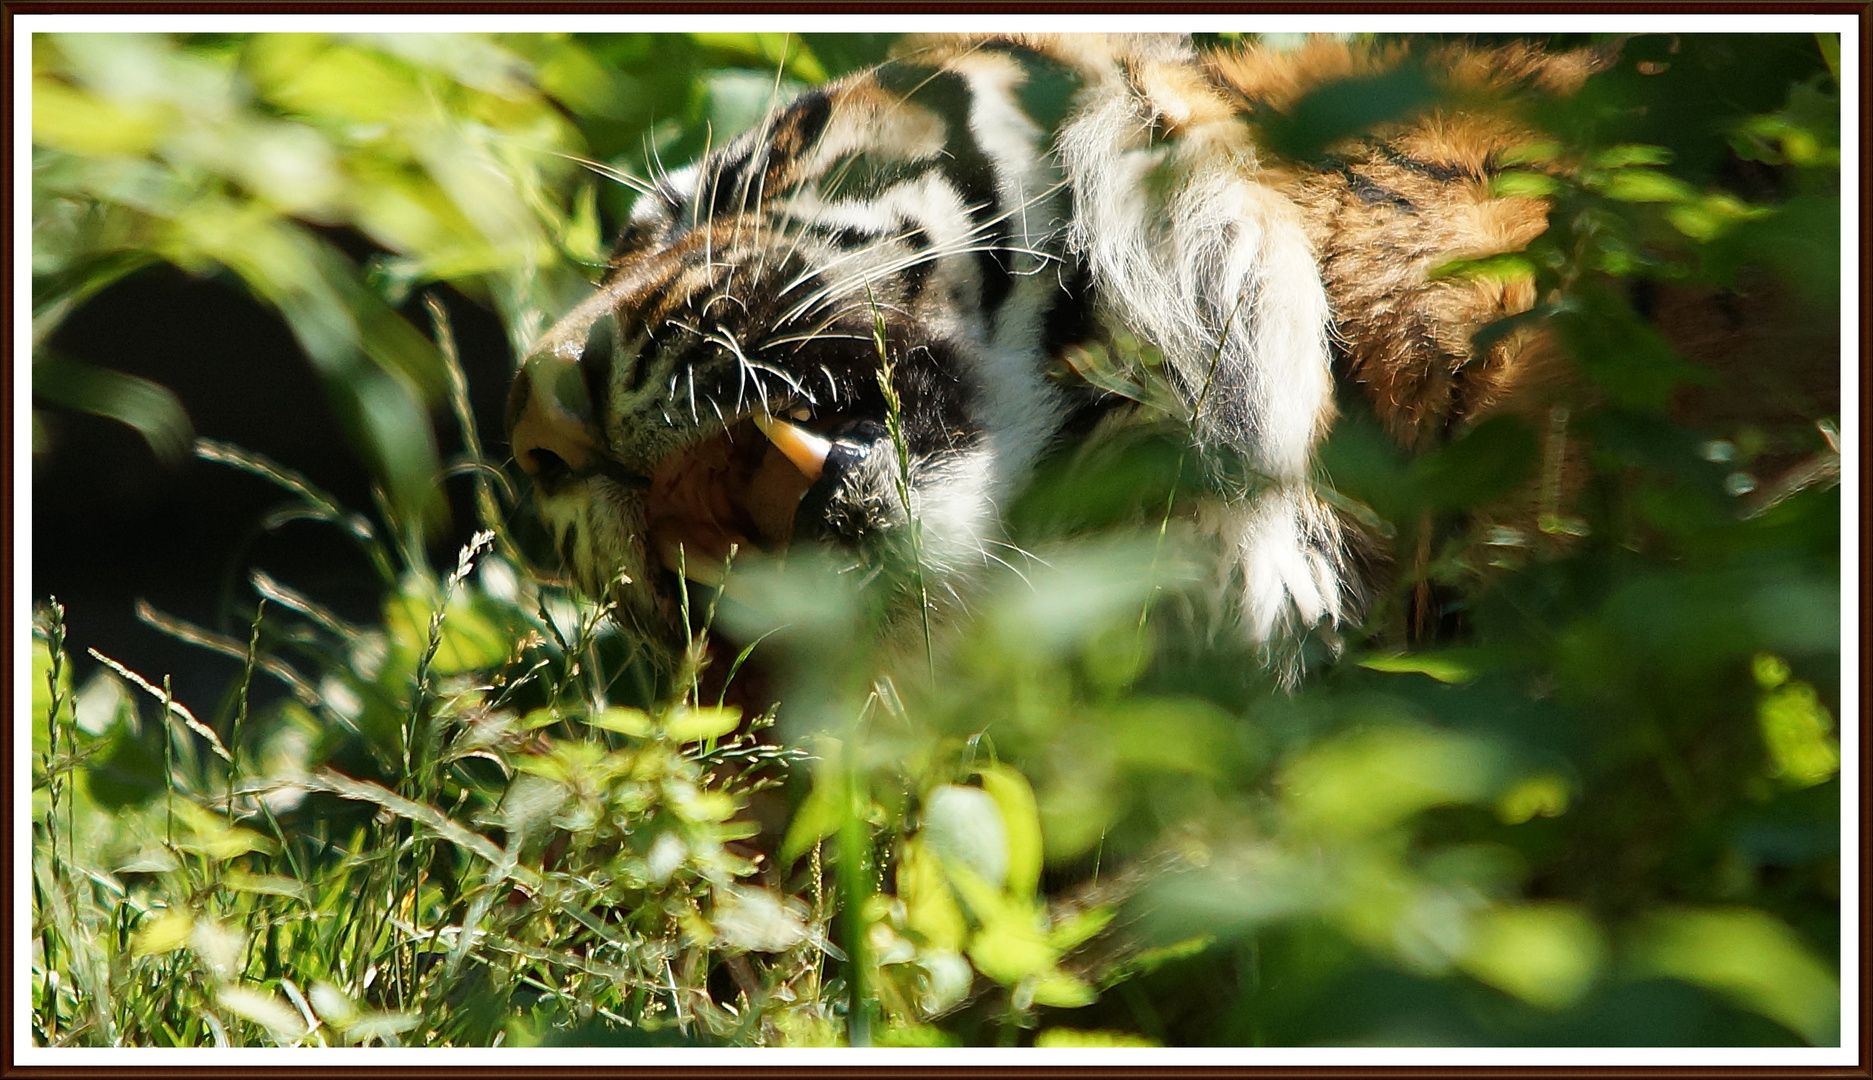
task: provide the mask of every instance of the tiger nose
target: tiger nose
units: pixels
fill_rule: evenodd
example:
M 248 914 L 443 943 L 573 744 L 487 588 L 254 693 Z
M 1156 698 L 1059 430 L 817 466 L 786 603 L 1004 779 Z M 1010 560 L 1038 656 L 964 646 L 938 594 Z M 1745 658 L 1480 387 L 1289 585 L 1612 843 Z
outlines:
M 600 438 L 590 394 L 577 360 L 554 351 L 535 354 L 524 363 L 513 384 L 507 408 L 507 424 L 513 456 L 525 472 L 545 484 L 590 471 L 599 456 Z

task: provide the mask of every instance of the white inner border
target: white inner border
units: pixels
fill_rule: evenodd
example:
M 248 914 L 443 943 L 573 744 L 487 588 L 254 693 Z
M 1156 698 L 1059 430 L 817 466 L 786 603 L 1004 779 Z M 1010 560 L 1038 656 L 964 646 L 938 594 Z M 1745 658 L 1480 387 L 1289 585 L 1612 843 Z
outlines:
M 1850 1066 L 1856 1064 L 1861 1032 L 1859 763 L 1861 754 L 1859 585 L 1860 421 L 1861 222 L 1855 193 L 1861 192 L 1860 21 L 1853 15 L 1675 13 L 1631 15 L 1342 15 L 1262 14 L 1182 16 L 1166 13 L 1071 16 L 1073 32 L 1163 31 L 1168 25 L 1187 31 L 1467 33 L 1619 32 L 1838 33 L 1841 37 L 1842 266 L 1841 275 L 1843 514 L 1841 544 L 1842 687 L 1839 718 L 1843 787 L 1841 834 L 1841 1048 L 1379 1048 L 795 1050 L 611 1048 L 528 1049 L 50 1049 L 31 1046 L 29 941 L 30 937 L 30 725 L 31 640 L 30 227 L 30 90 L 32 34 L 51 32 L 210 32 L 671 32 L 722 28 L 720 15 L 203 14 L 13 15 L 12 107 L 14 123 L 13 355 L 16 405 L 13 414 L 15 648 L 11 732 L 18 775 L 7 778 L 14 801 L 12 938 L 19 950 L 10 988 L 14 1065 L 88 1067 L 277 1065 L 437 1065 L 672 1066 L 884 1065 L 1213 1066 L 1218 1065 L 1411 1066 L 1548 1065 L 1597 1066 Z M 738 32 L 902 32 L 954 30 L 1047 31 L 1060 29 L 1067 16 L 869 16 L 777 13 L 733 14 Z

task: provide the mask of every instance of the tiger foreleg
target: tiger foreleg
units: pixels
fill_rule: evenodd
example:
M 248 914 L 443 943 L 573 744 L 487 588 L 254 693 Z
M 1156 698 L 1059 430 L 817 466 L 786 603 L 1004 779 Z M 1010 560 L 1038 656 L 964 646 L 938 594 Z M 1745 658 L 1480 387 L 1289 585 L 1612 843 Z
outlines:
M 1137 96 L 1115 93 L 1064 129 L 1059 143 L 1078 209 L 1072 242 L 1090 267 L 1104 317 L 1161 349 L 1197 446 L 1241 459 L 1252 475 L 1204 513 L 1226 552 L 1225 569 L 1243 627 L 1251 640 L 1268 644 L 1345 616 L 1340 529 L 1313 489 L 1313 454 L 1333 415 L 1328 300 L 1296 207 L 1258 179 L 1253 150 L 1235 120 L 1190 125 L 1174 138 L 1153 137 L 1162 126 Z

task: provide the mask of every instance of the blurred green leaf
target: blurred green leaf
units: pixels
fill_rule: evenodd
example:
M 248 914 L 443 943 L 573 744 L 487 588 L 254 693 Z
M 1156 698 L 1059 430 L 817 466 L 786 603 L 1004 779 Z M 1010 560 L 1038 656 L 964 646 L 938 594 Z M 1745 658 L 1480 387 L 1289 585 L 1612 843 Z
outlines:
M 1662 166 L 1670 163 L 1672 153 L 1666 147 L 1641 144 L 1625 144 L 1608 147 L 1593 154 L 1588 163 L 1593 169 L 1621 169 L 1639 166 Z
M 185 909 L 169 908 L 149 917 L 138 929 L 132 939 L 131 952 L 133 956 L 161 955 L 178 949 L 187 943 L 194 923 L 193 915 Z
M 1450 261 L 1433 268 L 1427 276 L 1432 280 L 1450 278 L 1482 281 L 1498 284 L 1532 281 L 1535 273 L 1533 266 L 1524 254 L 1506 253 Z M 1535 192 L 1497 192 L 1501 194 L 1539 194 Z
M 187 832 L 176 839 L 175 844 L 180 850 L 199 854 L 216 861 L 226 861 L 253 852 L 271 852 L 277 850 L 276 842 L 249 829 L 229 824 L 227 819 L 187 800 L 172 799 L 172 811 L 179 825 L 186 826 Z
M 1372 833 L 1431 806 L 1474 802 L 1486 797 L 1497 784 L 1503 762 L 1500 749 L 1476 738 L 1427 728 L 1384 726 L 1334 739 L 1304 753 L 1284 769 L 1281 781 L 1284 802 L 1298 827 L 1349 837 Z
M 81 155 L 138 155 L 150 152 L 160 143 L 177 119 L 172 109 L 162 102 L 116 102 L 99 99 L 52 78 L 35 76 L 32 85 L 32 130 L 34 143 Z
M 693 743 L 719 738 L 734 731 L 741 721 L 741 710 L 737 707 L 708 708 L 678 706 L 662 718 L 665 737 L 677 744 Z
M 1557 1009 L 1572 1005 L 1586 993 L 1602 965 L 1606 948 L 1601 931 L 1585 912 L 1571 905 L 1544 904 L 1490 909 L 1477 920 L 1470 945 L 1459 964 L 1477 978 L 1541 1008 Z
M 1496 806 L 1497 816 L 1506 824 L 1514 825 L 1526 822 L 1537 817 L 1554 817 L 1566 811 L 1570 801 L 1570 786 L 1564 777 L 1551 772 L 1540 772 L 1524 778 L 1511 786 L 1499 796 Z
M 588 722 L 595 727 L 640 739 L 648 738 L 652 735 L 653 727 L 650 717 L 643 709 L 614 706 L 588 718 Z
M 817 748 L 819 761 L 813 771 L 812 784 L 807 796 L 794 813 L 781 844 L 779 857 L 782 866 L 790 866 L 823 838 L 832 835 L 851 808 L 847 806 L 849 790 L 842 767 L 843 746 L 835 740 L 822 738 Z
M 1833 196 L 1797 195 L 1769 214 L 1751 215 L 1712 243 L 1708 256 L 1719 274 L 1735 273 L 1736 268 L 1750 265 L 1767 266 L 1794 287 L 1796 296 L 1814 309 L 1816 318 L 1831 319 L 1839 312 L 1841 211 L 1839 199 Z
M 1518 417 L 1500 414 L 1483 421 L 1446 446 L 1419 457 L 1409 468 L 1420 498 L 1434 508 L 1449 509 L 1478 506 L 1507 495 L 1519 485 L 1533 469 L 1538 453 L 1536 437 Z
M 1528 170 L 1507 170 L 1496 175 L 1491 182 L 1491 193 L 1500 197 L 1517 197 L 1544 198 L 1554 194 L 1561 189 L 1560 181 L 1544 173 Z
M 1161 1044 L 1129 1032 L 1119 1031 L 1089 1030 L 1052 1027 L 1043 1030 L 1036 1035 L 1033 1045 L 1038 1048 L 1096 1048 L 1119 1047 L 1153 1047 Z
M 436 647 L 428 668 L 433 675 L 448 675 L 488 667 L 506 658 L 510 644 L 508 635 L 493 608 L 466 589 L 452 591 L 436 637 Z M 433 625 L 441 599 L 436 583 L 414 576 L 407 578 L 398 594 L 386 599 L 383 611 L 384 627 L 405 670 L 413 670 L 417 660 L 429 651 Z
M 825 81 L 826 73 L 813 53 L 799 35 L 782 33 L 709 32 L 690 35 L 700 44 L 761 66 L 777 67 L 808 83 Z
M 967 939 L 968 929 L 962 911 L 948 883 L 937 855 L 930 851 L 921 837 L 912 837 L 903 843 L 896 873 L 897 894 L 906 906 L 906 926 L 932 949 L 954 953 L 962 951 Z
M 1644 921 L 1635 960 L 1638 971 L 1685 980 L 1721 992 L 1741 1005 L 1780 1022 L 1815 1045 L 1837 1045 L 1840 1037 L 1838 980 L 1788 926 L 1767 913 L 1749 908 L 1679 909 L 1658 912 Z
M 1359 666 L 1370 670 L 1392 673 L 1414 673 L 1423 674 L 1446 684 L 1460 685 L 1474 680 L 1480 673 L 1467 661 L 1463 652 L 1437 652 L 1371 657 L 1359 661 Z
M 180 464 L 188 455 L 194 439 L 193 428 L 181 403 L 169 389 L 145 379 L 40 353 L 33 359 L 32 388 L 34 395 L 53 403 L 122 422 L 139 433 L 159 460 L 170 465 Z
M 1380 75 L 1346 78 L 1328 83 L 1302 97 L 1287 114 L 1270 117 L 1260 123 L 1266 145 L 1285 157 L 1311 161 L 1336 142 L 1387 121 L 1405 118 L 1433 104 L 1438 93 L 1420 64 L 1407 61 Z
M 1687 184 L 1665 173 L 1643 168 L 1622 168 L 1611 171 L 1603 177 L 1589 179 L 1589 185 L 1596 188 L 1608 198 L 1623 202 L 1652 203 L 1680 203 L 1696 198 L 1697 192 Z
M 924 845 L 950 868 L 965 867 L 991 890 L 1011 890 L 1011 831 L 998 800 L 988 790 L 964 785 L 948 784 L 935 787 L 926 798 L 920 835 Z M 1024 873 L 1038 876 L 1038 826 L 1035 822 L 1032 837 L 1024 837 L 1024 846 L 1032 842 L 1033 851 L 1023 850 L 1023 858 L 1033 860 L 1033 867 L 1023 867 Z
M 1655 328 L 1644 322 L 1622 301 L 1602 289 L 1584 290 L 1570 307 L 1557 314 L 1555 322 L 1578 367 L 1618 404 L 1631 409 L 1656 412 L 1664 408 L 1679 385 L 1709 383 L 1709 375 L 1679 358 Z
M 1042 860 L 1042 842 L 1041 827 L 1033 791 L 1020 773 L 1006 765 L 985 765 L 977 769 L 984 789 L 992 799 L 1003 825 L 1006 854 L 1006 869 L 1002 883 L 1007 892 L 1015 898 L 1033 897 L 1040 875 Z
M 1833 718 L 1820 702 L 1814 687 L 1804 682 L 1793 682 L 1776 687 L 1763 695 L 1757 710 L 1759 723 L 1770 760 L 1770 774 L 1793 786 L 1806 787 L 1831 779 L 1840 767 L 1840 749 L 1833 735 Z

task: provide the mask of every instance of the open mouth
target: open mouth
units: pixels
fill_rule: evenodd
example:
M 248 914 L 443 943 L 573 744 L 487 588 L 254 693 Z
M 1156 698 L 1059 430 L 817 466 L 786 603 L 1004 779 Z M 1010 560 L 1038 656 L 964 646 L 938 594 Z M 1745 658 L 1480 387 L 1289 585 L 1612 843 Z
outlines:
M 733 551 L 785 549 L 794 532 L 796 512 L 804 495 L 822 475 L 830 444 L 824 437 L 784 420 L 760 414 L 739 419 L 717 434 L 674 453 L 655 467 L 648 481 L 647 540 L 652 556 L 674 574 L 708 585 L 719 585 Z

